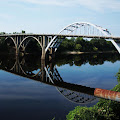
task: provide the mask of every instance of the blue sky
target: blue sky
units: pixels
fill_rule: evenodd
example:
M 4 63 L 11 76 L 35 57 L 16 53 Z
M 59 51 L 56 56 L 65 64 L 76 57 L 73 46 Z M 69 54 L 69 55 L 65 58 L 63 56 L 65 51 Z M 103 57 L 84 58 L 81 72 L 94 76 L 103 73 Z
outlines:
M 89 22 L 103 27 L 108 29 L 112 34 L 116 36 L 120 36 L 120 23 L 119 25 L 120 17 L 120 0 L 0 0 L 0 32 L 4 31 L 9 33 L 12 32 L 21 32 L 19 31 L 24 30 L 28 33 L 57 33 L 63 28 L 69 24 L 76 22 Z

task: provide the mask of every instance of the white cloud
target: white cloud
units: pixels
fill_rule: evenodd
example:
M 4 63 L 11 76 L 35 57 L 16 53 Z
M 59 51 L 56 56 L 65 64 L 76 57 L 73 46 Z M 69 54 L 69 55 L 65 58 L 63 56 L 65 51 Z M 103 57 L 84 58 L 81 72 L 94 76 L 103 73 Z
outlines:
M 101 11 L 108 9 L 113 10 L 120 10 L 120 1 L 118 0 L 19 0 L 22 1 L 29 3 L 35 4 L 39 5 L 37 4 L 44 5 L 48 5 L 63 6 L 81 6 L 79 7 L 83 6 L 90 9 L 94 10 Z
M 120 11 L 120 0 L 16 0 L 18 1 L 14 0 L 4 0 L 6 1 L 0 0 L 2 2 L 8 3 L 11 4 L 18 4 L 18 6 L 20 2 L 20 6 L 21 5 L 25 3 L 37 5 L 42 5 L 57 6 L 72 7 L 85 7 L 92 10 L 99 11 L 112 10 L 116 11 Z

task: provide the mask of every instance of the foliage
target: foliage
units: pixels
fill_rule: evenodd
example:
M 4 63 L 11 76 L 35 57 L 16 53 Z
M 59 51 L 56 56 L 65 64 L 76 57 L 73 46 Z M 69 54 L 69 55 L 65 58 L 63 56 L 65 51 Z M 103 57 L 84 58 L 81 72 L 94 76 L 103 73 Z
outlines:
M 23 31 L 22 29 L 22 33 L 25 33 L 24 29 Z
M 120 84 L 120 69 L 119 71 L 116 75 L 118 81 Z
M 114 47 L 110 41 L 106 41 L 105 39 L 98 39 L 94 38 L 89 41 L 82 38 L 83 37 L 79 37 L 75 39 L 76 38 L 73 38 L 69 39 L 65 38 L 58 49 L 58 52 L 67 51 L 74 51 L 89 52 L 93 52 L 102 51 L 100 52 L 109 51 L 116 51 L 115 47 Z
M 26 52 L 29 53 L 41 53 L 41 47 L 38 43 L 38 42 L 33 39 L 31 39 L 31 40 L 28 44 L 26 48 Z
M 98 116 L 99 117 L 97 112 L 97 108 L 96 107 L 92 107 L 86 108 L 88 107 L 83 107 L 77 106 L 74 110 L 69 112 L 70 113 L 66 116 L 67 120 L 97 120 Z
M 93 53 L 95 54 L 91 53 L 93 54 L 86 54 L 74 55 L 70 55 L 68 54 L 67 56 L 63 54 L 62 55 L 56 54 L 55 60 L 57 65 L 60 66 L 64 65 L 65 64 L 69 64 L 70 66 L 74 64 L 76 66 L 81 66 L 83 64 L 89 63 L 91 65 L 99 65 L 97 64 L 101 65 L 104 64 L 105 61 L 109 61 L 113 63 L 117 61 L 118 60 L 120 60 L 120 58 L 119 54 L 115 53 L 106 53 L 108 54 L 104 53 L 98 53 L 100 54 Z
M 75 49 L 75 50 L 80 51 L 82 48 L 81 44 L 76 44 Z
M 74 38 L 69 39 L 65 38 L 65 41 L 64 39 L 59 48 L 59 52 L 65 50 L 63 51 L 67 50 L 70 50 L 71 52 L 74 48 Z
M 98 51 L 98 48 L 97 47 L 93 47 L 93 49 L 94 51 Z
M 97 104 L 92 107 L 85 107 L 77 106 L 72 112 L 71 110 L 67 116 L 66 115 L 67 120 L 119 120 L 120 118 L 120 113 L 119 115 L 120 107 L 120 103 L 115 101 L 110 100 L 100 99 L 100 100 Z M 120 84 L 117 85 L 111 90 L 114 91 L 120 92 Z M 116 76 L 118 77 L 116 78 L 120 80 L 120 71 L 119 71 Z
M 4 32 L 0 32 L 0 35 L 4 35 L 6 33 Z
M 5 44 L 5 39 L 6 38 L 2 37 L 0 39 L 0 52 L 3 51 L 4 52 L 8 52 L 8 47 L 6 43 Z M 0 33 L 0 34 L 4 34 L 5 33 Z
M 97 110 L 100 110 L 100 114 L 104 115 L 106 119 L 112 120 L 115 119 L 120 119 L 120 113 L 119 115 L 120 107 L 120 103 L 115 101 L 110 100 L 100 99 L 100 100 L 97 104 L 97 105 L 99 109 Z M 114 91 L 120 92 L 120 84 L 117 85 L 111 90 Z

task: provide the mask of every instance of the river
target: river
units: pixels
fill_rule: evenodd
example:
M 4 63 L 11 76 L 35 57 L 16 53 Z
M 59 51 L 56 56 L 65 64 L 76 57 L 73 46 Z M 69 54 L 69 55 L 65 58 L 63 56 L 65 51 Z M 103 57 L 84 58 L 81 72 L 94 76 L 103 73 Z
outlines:
M 100 88 L 109 90 L 116 86 L 118 83 L 117 79 L 115 75 L 119 71 L 120 67 L 120 55 L 116 53 L 107 53 L 105 54 L 92 54 L 70 55 L 62 55 L 56 56 L 56 58 L 48 62 L 42 61 L 39 56 L 33 55 L 27 55 L 23 57 L 18 57 L 10 55 L 0 55 L 0 120 L 7 120 L 9 119 L 14 120 L 51 120 L 55 117 L 58 120 L 64 120 L 67 114 L 77 106 L 92 106 L 96 104 L 99 100 L 97 97 L 81 92 L 71 90 L 71 85 L 80 85 L 86 87 L 90 87 L 90 89 L 95 88 Z

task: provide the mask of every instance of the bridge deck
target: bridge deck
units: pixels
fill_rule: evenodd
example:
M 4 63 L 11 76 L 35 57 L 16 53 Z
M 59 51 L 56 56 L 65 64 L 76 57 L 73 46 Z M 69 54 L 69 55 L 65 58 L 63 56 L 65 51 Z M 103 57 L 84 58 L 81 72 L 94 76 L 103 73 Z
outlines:
M 10 37 L 21 36 L 25 36 L 23 37 L 28 36 L 49 36 L 47 37 L 51 36 L 49 37 L 56 37 L 54 36 L 59 37 L 61 37 L 59 38 L 64 37 L 78 37 L 91 38 L 98 38 L 109 39 L 113 39 L 120 40 L 120 37 L 110 36 L 99 36 L 85 35 L 76 35 L 62 34 L 3 34 L 5 35 L 0 35 L 0 37 Z

